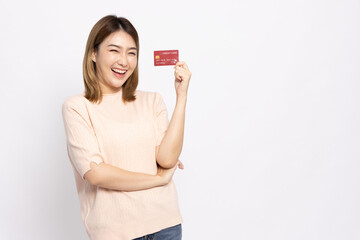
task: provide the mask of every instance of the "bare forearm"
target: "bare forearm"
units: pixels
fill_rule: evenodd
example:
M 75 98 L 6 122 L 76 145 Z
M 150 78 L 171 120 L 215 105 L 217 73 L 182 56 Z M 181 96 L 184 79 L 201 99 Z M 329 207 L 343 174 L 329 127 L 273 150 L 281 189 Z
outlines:
M 184 133 L 185 117 L 185 112 L 187 97 L 185 96 L 178 96 L 176 101 L 176 105 L 171 119 L 166 133 L 159 147 L 157 157 L 157 162 L 162 166 L 168 168 L 173 167 L 177 162 L 182 150 Z
M 89 181 L 92 184 L 101 187 L 113 190 L 130 191 L 144 190 L 147 189 L 163 185 L 165 184 L 163 180 L 160 176 L 147 174 L 128 171 L 114 166 L 103 163 L 98 165 L 95 163 L 91 163 L 91 170 L 85 174 L 85 179 Z

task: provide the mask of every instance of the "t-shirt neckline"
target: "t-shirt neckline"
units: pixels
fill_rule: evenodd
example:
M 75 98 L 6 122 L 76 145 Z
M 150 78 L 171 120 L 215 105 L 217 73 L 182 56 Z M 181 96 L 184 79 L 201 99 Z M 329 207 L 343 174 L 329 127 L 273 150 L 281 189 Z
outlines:
M 102 93 L 103 98 L 104 97 L 109 96 L 113 96 L 122 95 L 122 87 L 120 90 L 114 93 Z

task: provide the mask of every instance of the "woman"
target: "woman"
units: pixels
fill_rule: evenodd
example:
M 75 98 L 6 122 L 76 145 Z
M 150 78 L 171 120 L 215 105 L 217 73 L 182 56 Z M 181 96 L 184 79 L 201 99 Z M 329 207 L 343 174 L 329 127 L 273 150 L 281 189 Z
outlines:
M 136 90 L 138 82 L 138 68 L 139 44 L 137 32 L 133 26 L 127 19 L 114 16 L 106 16 L 96 23 L 90 33 L 87 43 L 83 65 L 85 93 L 68 98 L 63 105 L 62 111 L 67 139 L 67 148 L 70 161 L 73 167 L 81 208 L 81 215 L 89 237 L 94 240 L 145 239 L 181 239 L 181 226 L 182 220 L 179 210 L 176 190 L 172 178 L 177 167 L 184 168 L 178 159 L 182 149 L 184 129 L 185 108 L 187 97 L 187 92 L 191 74 L 185 62 L 178 62 L 175 66 L 176 105 L 170 123 L 168 121 L 166 107 L 161 96 L 157 93 L 147 92 Z

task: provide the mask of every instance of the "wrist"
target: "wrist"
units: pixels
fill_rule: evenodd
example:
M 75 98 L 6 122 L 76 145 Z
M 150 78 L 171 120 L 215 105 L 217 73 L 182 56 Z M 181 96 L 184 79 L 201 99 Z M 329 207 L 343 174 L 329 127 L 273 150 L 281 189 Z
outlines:
M 176 96 L 176 102 L 181 102 L 186 103 L 187 99 L 187 94 L 181 94 L 180 96 L 180 94 Z
M 156 186 L 162 186 L 166 184 L 165 180 L 161 175 L 157 174 L 156 176 L 155 174 L 155 182 Z

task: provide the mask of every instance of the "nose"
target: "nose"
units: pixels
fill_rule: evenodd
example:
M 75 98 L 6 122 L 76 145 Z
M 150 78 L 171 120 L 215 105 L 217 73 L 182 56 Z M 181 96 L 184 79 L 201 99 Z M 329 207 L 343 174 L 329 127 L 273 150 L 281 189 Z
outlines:
M 124 67 L 127 67 L 128 63 L 126 54 L 124 53 L 120 54 L 119 53 L 119 57 L 117 61 L 118 64 Z

